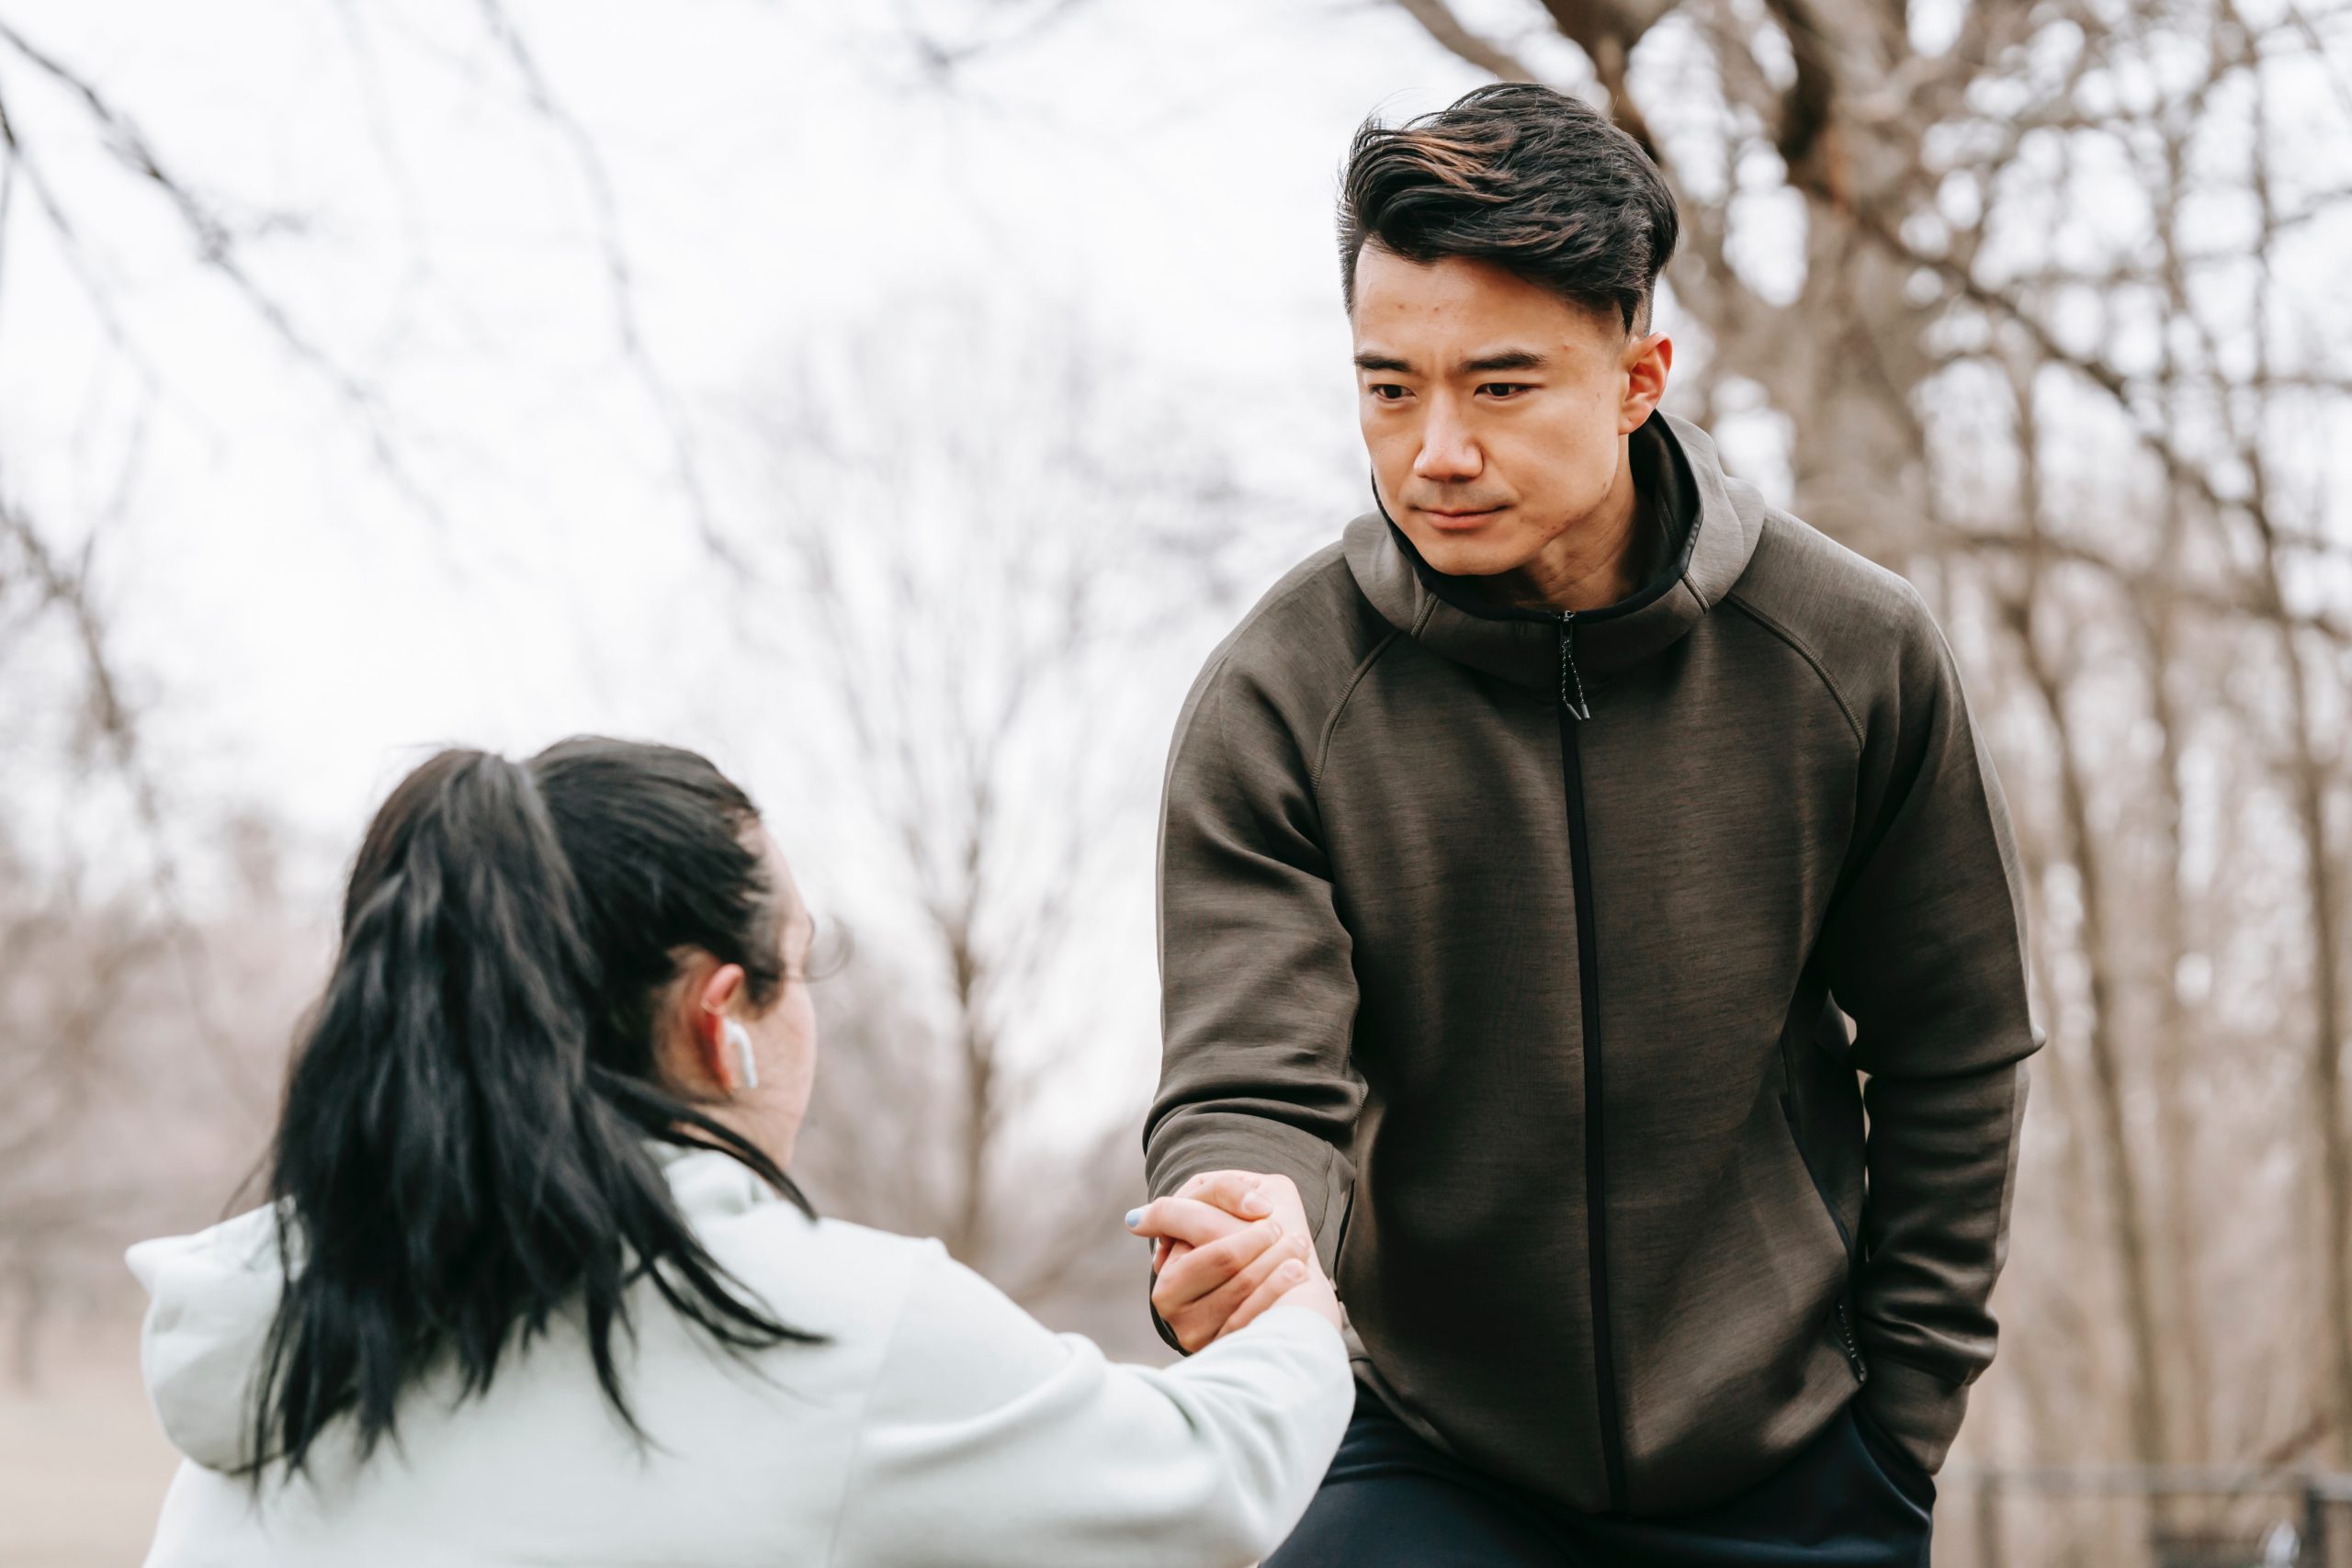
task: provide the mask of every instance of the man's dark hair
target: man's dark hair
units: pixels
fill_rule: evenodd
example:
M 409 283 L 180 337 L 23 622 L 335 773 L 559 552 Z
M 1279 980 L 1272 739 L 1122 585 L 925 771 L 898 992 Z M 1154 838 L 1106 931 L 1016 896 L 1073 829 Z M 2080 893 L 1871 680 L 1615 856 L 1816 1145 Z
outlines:
M 1581 99 L 1532 84 L 1498 84 L 1473 90 L 1444 109 L 1392 128 L 1368 118 L 1353 138 L 1342 179 L 1339 218 L 1344 300 L 1352 310 L 1357 260 L 1367 243 L 1419 265 L 1456 255 L 1493 264 L 1577 303 L 1618 314 L 1629 332 L 1647 329 L 1653 289 L 1677 243 L 1679 225 L 1675 202 L 1658 169 L 1634 139 Z

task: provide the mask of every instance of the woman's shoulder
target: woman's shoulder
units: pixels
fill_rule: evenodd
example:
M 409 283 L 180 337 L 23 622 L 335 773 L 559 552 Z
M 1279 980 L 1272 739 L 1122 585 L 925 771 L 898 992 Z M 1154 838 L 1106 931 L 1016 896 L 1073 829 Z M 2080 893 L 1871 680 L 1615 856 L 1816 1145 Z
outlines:
M 930 1288 L 930 1283 L 941 1271 L 959 1269 L 941 1240 L 897 1233 L 829 1216 L 811 1220 L 795 1213 L 799 1222 L 794 1245 L 804 1260 L 803 1265 L 831 1276 L 858 1278 L 876 1282 L 899 1303 Z
M 749 1172 L 720 1156 L 698 1153 L 671 1166 L 672 1180 L 703 1242 L 718 1262 L 795 1326 L 820 1332 L 839 1345 L 866 1344 L 876 1356 L 944 1373 L 961 1369 L 956 1383 L 969 1382 L 976 1359 L 1016 1380 L 1041 1375 L 1068 1357 L 1072 1349 L 998 1288 L 955 1258 L 938 1239 L 898 1234 L 840 1219 L 816 1217 L 758 1184 Z
M 959 1262 L 938 1239 L 897 1234 L 836 1219 L 812 1220 L 780 1203 L 715 1254 L 741 1279 L 775 1304 L 789 1321 L 867 1343 L 876 1361 L 891 1368 L 892 1381 L 931 1390 L 930 1404 L 947 1390 L 983 1406 L 1057 1371 L 1084 1343 L 1056 1334 L 986 1278 Z
M 838 1219 L 812 1217 L 787 1201 L 762 1203 L 737 1214 L 706 1220 L 695 1226 L 699 1239 L 726 1270 L 786 1316 L 813 1314 L 828 1324 L 854 1325 L 863 1338 L 888 1327 L 918 1281 L 931 1269 L 947 1261 L 944 1248 L 934 1240 L 896 1234 Z

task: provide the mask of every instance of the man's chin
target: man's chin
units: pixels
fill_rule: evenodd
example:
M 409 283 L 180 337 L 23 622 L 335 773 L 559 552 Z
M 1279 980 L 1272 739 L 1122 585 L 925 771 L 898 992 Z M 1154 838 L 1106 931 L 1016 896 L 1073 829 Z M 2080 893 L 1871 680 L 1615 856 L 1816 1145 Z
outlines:
M 1512 539 L 1484 529 L 1471 532 L 1440 531 L 1425 527 L 1406 530 L 1420 557 L 1433 570 L 1448 576 L 1487 577 L 1512 570 L 1525 564 L 1525 553 Z

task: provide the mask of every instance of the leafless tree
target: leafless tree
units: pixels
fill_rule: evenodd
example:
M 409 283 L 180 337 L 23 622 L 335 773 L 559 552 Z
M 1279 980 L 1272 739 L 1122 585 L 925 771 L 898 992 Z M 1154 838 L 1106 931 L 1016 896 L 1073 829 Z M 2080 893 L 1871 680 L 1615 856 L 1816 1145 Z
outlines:
M 810 355 L 754 414 L 780 577 L 802 619 L 780 641 L 775 662 L 799 673 L 795 734 L 809 763 L 837 746 L 827 864 L 856 867 L 855 907 L 874 911 L 890 957 L 853 964 L 825 1059 L 808 1155 L 848 1211 L 933 1235 L 1031 1303 L 1090 1291 L 1133 1251 L 1114 1217 L 1140 1189 L 1139 1117 L 1155 1044 L 1148 1018 L 1106 1019 L 1086 1004 L 1109 897 L 1142 901 L 1135 875 L 1150 863 L 1148 813 L 1166 739 L 1151 724 L 1182 689 L 1170 634 L 1230 607 L 1219 590 L 1220 541 L 1240 525 L 1248 502 L 1179 419 L 1134 399 L 1080 324 L 959 299 L 904 305 Z
M 1093 424 L 1003 464 L 1021 431 L 956 412 L 934 438 L 876 404 L 870 420 L 795 424 L 790 461 L 836 485 L 903 481 L 905 453 L 932 453 L 926 480 L 1049 486 L 998 507 L 999 533 L 930 577 L 905 553 L 891 586 L 919 594 L 902 607 L 944 617 L 894 643 L 854 645 L 865 610 L 836 593 L 861 564 L 807 546 L 775 552 L 720 515 L 698 404 L 672 380 L 646 325 L 617 185 L 594 132 L 515 6 L 477 0 L 452 66 L 481 93 L 504 96 L 558 153 L 577 185 L 582 243 L 604 281 L 616 362 L 668 443 L 673 491 L 698 536 L 748 655 L 802 656 L 761 643 L 763 625 L 832 626 L 846 735 L 901 866 L 871 928 L 921 939 L 910 955 L 873 942 L 829 993 L 842 1050 L 831 1077 L 836 1169 L 862 1215 L 942 1235 L 1031 1299 L 1086 1295 L 1106 1191 L 1136 1184 L 1134 1144 L 1089 1066 L 1103 1051 L 1074 1008 L 1030 1010 L 1072 963 L 1073 934 L 1101 897 L 1100 846 L 1124 829 L 1159 743 L 1096 726 L 1109 748 L 1061 758 L 1037 751 L 1044 705 L 1119 700 L 1105 638 L 1139 657 L 1165 629 L 1171 560 L 1213 577 L 1221 565 L 1183 542 L 1216 533 L 1169 510 L 1184 500 L 1219 502 L 1218 483 L 1192 475 L 1136 503 L 1148 475 L 1113 446 L 1081 354 L 1031 367 L 1047 419 Z M 35 502 L 20 457 L 0 440 L 0 662 L 29 702 L 11 734 L 57 738 L 17 751 L 28 786 L 73 776 L 104 785 L 60 803 L 80 831 L 104 836 L 89 795 L 112 791 L 143 850 L 127 890 L 89 904 L 57 858 L 20 857 L 0 887 L 0 944 L 42 960 L 0 969 L 0 1082 L 41 1081 L 0 1124 L 0 1150 L 22 1155 L 36 1140 L 56 1158 L 14 1159 L 0 1198 L 0 1266 L 26 1280 L 66 1227 L 34 1218 L 108 1210 L 125 1226 L 100 1143 L 108 1097 L 141 1093 L 155 986 L 175 980 L 192 1040 L 250 1154 L 265 1122 L 284 1033 L 213 1017 L 243 926 L 269 926 L 286 954 L 315 960 L 302 930 L 187 907 L 189 846 L 209 836 L 150 750 L 146 716 L 175 693 L 120 652 L 108 582 L 140 474 L 134 443 L 98 508 Z M 240 311 L 246 331 L 338 408 L 384 489 L 436 532 L 449 525 L 432 415 L 304 314 L 285 250 L 311 231 L 313 216 L 246 200 L 192 167 L 129 98 L 11 15 L 0 16 L 0 239 L 45 249 L 77 284 L 82 306 L 137 390 L 133 430 L 194 415 L 182 376 L 123 285 L 121 212 L 142 209 Z M 1048 35 L 1074 7 L 1052 1 L 1001 6 L 906 6 L 878 34 L 919 90 L 953 90 L 964 67 Z M 414 43 L 402 18 L 365 0 L 338 0 L 334 12 L 390 183 L 404 200 L 411 280 L 441 288 L 387 85 L 390 51 Z M 1108 531 L 1080 552 L 1015 554 L 1007 528 L 1075 506 Z M 937 598 L 957 570 L 995 568 L 1001 596 L 959 604 Z M 902 489 L 890 504 L 946 522 L 936 497 Z M 1023 1195 L 1034 1188 L 1069 1196 L 1069 1215 Z M 71 973 L 92 983 L 87 995 L 39 981 Z M 24 820 L 31 796 L 8 794 L 12 818 Z M 850 1150 L 853 1129 L 886 1134 Z M 119 969 L 138 986 L 98 986 Z
M 207 841 L 205 880 L 234 879 L 219 847 L 232 827 L 174 796 L 148 739 L 153 711 L 175 696 L 168 683 L 124 655 L 108 570 L 124 550 L 145 434 L 158 422 L 209 423 L 182 385 L 194 367 L 175 363 L 136 306 L 123 255 L 159 231 L 184 245 L 187 269 L 226 291 L 247 332 L 331 399 L 387 489 L 436 527 L 447 510 L 417 452 L 420 421 L 371 372 L 314 331 L 259 253 L 306 226 L 304 216 L 243 201 L 193 173 L 96 74 L 0 14 L 0 255 L 51 261 L 70 278 L 107 355 L 134 389 L 126 440 L 93 446 L 113 470 L 85 504 L 35 491 L 30 453 L 0 438 L 0 687 L 8 741 L 0 791 L 11 833 L 0 890 L 0 1077 L 11 1092 L 0 1116 L 0 1270 L 33 1307 L 52 1258 L 102 1214 L 100 1252 L 128 1238 L 130 1168 L 103 1145 L 134 1099 L 162 1116 L 198 1107 L 228 1129 L 243 1157 L 202 1167 L 230 1174 L 259 1150 L 284 1030 L 220 1016 L 220 976 L 254 961 L 274 976 L 315 953 L 274 909 L 195 909 L 187 892 L 190 845 Z M 480 0 L 481 47 L 500 83 L 571 156 L 591 216 L 592 244 L 608 278 L 622 359 L 673 436 L 678 492 L 715 554 L 724 553 L 679 400 L 642 337 L 610 183 L 596 147 L 538 63 L 526 33 L 496 0 Z M 342 0 L 341 17 L 364 79 L 374 80 L 376 37 L 360 0 Z M 160 1090 L 155 1063 L 185 1055 L 207 1071 Z M 175 998 L 168 1041 L 155 1026 L 164 984 Z M 252 953 L 246 937 L 265 930 L 277 938 L 276 957 Z

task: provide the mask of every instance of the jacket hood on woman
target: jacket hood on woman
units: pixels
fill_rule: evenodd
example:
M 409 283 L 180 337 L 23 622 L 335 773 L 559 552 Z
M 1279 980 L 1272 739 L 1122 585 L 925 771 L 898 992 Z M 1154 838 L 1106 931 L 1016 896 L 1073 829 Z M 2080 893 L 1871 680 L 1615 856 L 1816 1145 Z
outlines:
M 579 1325 L 560 1320 L 510 1352 L 487 1393 L 459 1400 L 455 1377 L 428 1374 L 404 1393 L 394 1434 L 363 1461 L 345 1422 L 321 1438 L 300 1479 L 268 1472 L 257 1494 L 244 1482 L 252 1391 L 284 1278 L 272 1211 L 253 1211 L 198 1235 L 141 1243 L 128 1262 L 152 1295 L 141 1355 L 148 1388 L 164 1430 L 187 1459 L 164 1503 L 150 1564 L 799 1562 L 839 1564 L 1244 1564 L 1272 1550 L 1302 1514 L 1337 1447 L 1353 1396 L 1340 1336 L 1314 1313 L 1282 1307 L 1182 1364 L 1162 1370 L 1110 1363 L 1082 1337 L 1053 1334 L 932 1242 L 808 1218 L 724 1155 L 660 1150 L 677 1205 L 710 1252 L 785 1323 L 825 1339 L 731 1356 L 672 1311 L 649 1283 L 631 1288 L 632 1333 L 616 1338 L 626 1393 L 648 1440 L 638 1442 L 603 1399 Z
M 126 1261 L 152 1299 L 142 1335 L 141 1370 L 164 1433 L 182 1454 L 206 1468 L 225 1472 L 245 1465 L 250 1389 L 282 1290 L 274 1210 L 259 1208 L 195 1235 L 151 1240 L 130 1248 Z

